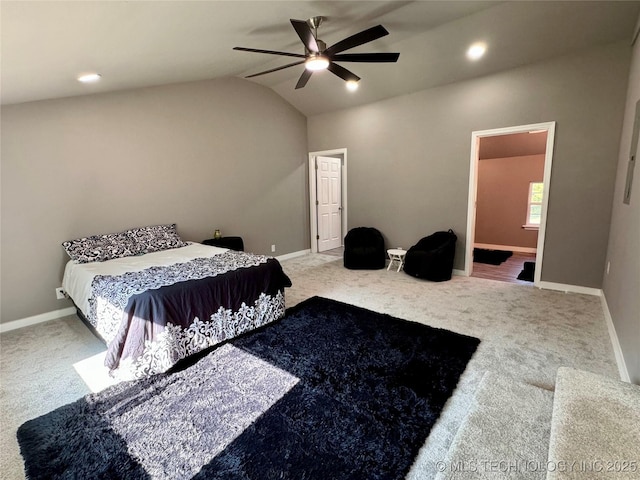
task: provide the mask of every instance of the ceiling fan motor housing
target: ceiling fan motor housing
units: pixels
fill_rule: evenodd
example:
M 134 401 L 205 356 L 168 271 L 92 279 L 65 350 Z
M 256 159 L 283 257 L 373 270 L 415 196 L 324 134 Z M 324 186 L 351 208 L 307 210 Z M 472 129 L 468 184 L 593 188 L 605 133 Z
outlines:
M 312 55 L 318 53 L 323 53 L 326 49 L 327 47 L 325 42 L 316 38 L 316 42 L 318 46 L 318 52 L 316 52 L 310 51 L 305 45 L 305 53 L 307 56 Z

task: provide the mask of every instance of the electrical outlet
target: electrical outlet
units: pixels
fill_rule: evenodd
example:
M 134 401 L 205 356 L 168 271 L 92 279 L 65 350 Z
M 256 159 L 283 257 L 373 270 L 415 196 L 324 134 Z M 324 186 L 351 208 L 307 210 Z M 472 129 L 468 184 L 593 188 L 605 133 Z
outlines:
M 63 288 L 61 287 L 59 287 L 55 289 L 56 297 L 58 299 L 64 299 L 66 298 L 66 294 Z
M 274 244 L 272 245 L 271 246 L 271 252 L 275 252 L 276 250 L 276 245 Z

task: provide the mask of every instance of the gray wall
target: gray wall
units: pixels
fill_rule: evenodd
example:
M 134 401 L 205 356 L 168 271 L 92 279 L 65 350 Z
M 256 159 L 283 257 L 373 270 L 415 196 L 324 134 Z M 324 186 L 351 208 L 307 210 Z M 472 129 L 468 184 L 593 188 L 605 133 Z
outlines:
M 306 180 L 307 145 L 305 117 L 269 89 L 240 79 L 226 79 L 22 104 L 2 107 L 1 184 L 2 323 L 70 306 L 70 302 L 55 300 L 54 289 L 61 284 L 64 264 L 68 259 L 60 244 L 65 240 L 92 234 L 113 232 L 136 226 L 175 222 L 183 239 L 198 241 L 211 237 L 217 227 L 223 234 L 244 236 L 246 250 L 268 254 L 273 243 L 278 255 L 309 248 L 307 191 Z
M 431 89 L 356 108 L 310 117 L 308 121 L 309 147 L 311 151 L 348 147 L 348 190 L 350 227 L 365 225 L 379 227 L 391 245 L 410 246 L 423 236 L 437 230 L 453 228 L 459 239 L 454 268 L 464 269 L 470 145 L 472 131 L 551 121 L 557 123 L 542 277 L 544 281 L 600 288 L 608 237 L 611 206 L 631 50 L 628 43 L 619 43 L 474 80 Z
M 636 104 L 640 99 L 640 40 L 635 44 L 631 69 L 624 122 L 620 143 L 618 166 L 611 221 L 611 228 L 607 256 L 610 266 L 609 274 L 604 274 L 603 290 L 623 353 L 630 378 L 633 383 L 640 384 L 640 166 L 636 164 L 633 185 L 633 193 L 629 206 L 622 202 L 630 150 L 633 122 Z

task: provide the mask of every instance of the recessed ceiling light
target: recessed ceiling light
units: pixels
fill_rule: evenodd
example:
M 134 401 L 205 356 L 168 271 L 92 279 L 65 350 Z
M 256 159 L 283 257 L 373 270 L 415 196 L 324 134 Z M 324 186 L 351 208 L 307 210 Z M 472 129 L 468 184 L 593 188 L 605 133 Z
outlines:
M 350 91 L 355 91 L 357 90 L 359 86 L 358 81 L 350 80 L 346 82 L 346 88 Z
M 99 73 L 90 73 L 86 74 L 83 74 L 77 77 L 77 81 L 84 83 L 91 83 L 96 82 L 100 80 L 101 76 Z
M 471 60 L 477 60 L 481 58 L 485 54 L 486 50 L 486 44 L 480 42 L 472 44 L 467 51 L 467 57 Z

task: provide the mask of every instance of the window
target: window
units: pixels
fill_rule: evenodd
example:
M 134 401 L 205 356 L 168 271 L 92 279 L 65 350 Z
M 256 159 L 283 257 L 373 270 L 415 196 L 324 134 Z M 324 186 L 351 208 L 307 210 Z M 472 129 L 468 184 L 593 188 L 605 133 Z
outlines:
M 528 201 L 526 223 L 523 228 L 534 229 L 538 229 L 541 221 L 543 193 L 543 182 L 531 182 L 529 186 Z

